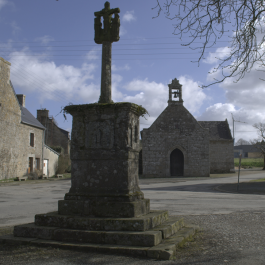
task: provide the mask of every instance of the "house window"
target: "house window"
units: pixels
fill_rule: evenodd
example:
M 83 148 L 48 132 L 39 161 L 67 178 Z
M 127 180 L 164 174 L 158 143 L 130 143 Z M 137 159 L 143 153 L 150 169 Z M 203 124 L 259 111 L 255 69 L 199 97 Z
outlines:
M 34 133 L 30 133 L 30 146 L 33 147 L 34 147 Z
M 33 157 L 29 157 L 28 171 L 28 173 L 32 173 L 33 171 Z
M 36 169 L 39 170 L 40 168 L 40 158 L 36 158 Z

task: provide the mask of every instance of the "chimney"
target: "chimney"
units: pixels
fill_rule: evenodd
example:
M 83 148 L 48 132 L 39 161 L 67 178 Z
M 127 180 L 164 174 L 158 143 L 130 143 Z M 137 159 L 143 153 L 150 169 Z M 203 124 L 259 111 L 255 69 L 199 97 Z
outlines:
M 37 110 L 37 119 L 41 124 L 42 122 L 42 125 L 46 127 L 47 126 L 46 122 L 47 124 L 47 120 L 49 117 L 49 110 L 46 110 L 46 107 L 45 109 L 41 109 Z
M 20 105 L 23 107 L 25 107 L 25 100 L 26 96 L 22 94 L 18 94 L 16 95 Z

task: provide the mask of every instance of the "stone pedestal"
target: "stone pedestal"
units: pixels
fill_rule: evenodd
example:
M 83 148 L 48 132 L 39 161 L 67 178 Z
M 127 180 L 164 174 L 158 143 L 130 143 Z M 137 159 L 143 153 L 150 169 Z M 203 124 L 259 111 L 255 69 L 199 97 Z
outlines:
M 65 199 L 59 202 L 58 208 L 59 214 L 71 214 L 98 217 L 135 217 L 150 213 L 150 202 L 144 196 L 139 187 L 138 182 L 139 134 L 139 116 L 142 115 L 143 108 L 132 103 L 118 103 L 114 104 L 99 104 L 77 105 L 68 106 L 65 110 L 73 116 L 71 147 L 72 174 L 71 179 L 71 190 L 65 195 Z
M 133 255 L 161 259 L 172 259 L 176 253 L 177 246 L 182 246 L 186 240 L 190 239 L 198 228 L 193 226 L 185 226 L 183 219 L 176 217 L 169 217 L 167 211 L 150 211 L 150 202 L 144 196 L 139 187 L 138 182 L 139 123 L 139 118 L 145 111 L 142 107 L 131 103 L 118 103 L 114 104 L 94 104 L 69 106 L 64 109 L 73 116 L 71 148 L 72 172 L 71 187 L 63 200 L 59 201 L 58 212 L 36 215 L 34 223 L 14 227 L 14 236 L 0 237 L 0 243 L 31 243 L 38 246 L 75 249 L 88 251 L 89 250 Z

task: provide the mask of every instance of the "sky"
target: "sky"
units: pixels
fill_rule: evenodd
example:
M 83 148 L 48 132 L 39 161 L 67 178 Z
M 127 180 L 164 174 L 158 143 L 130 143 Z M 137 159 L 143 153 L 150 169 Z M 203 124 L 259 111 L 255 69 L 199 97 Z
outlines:
M 153 9 L 156 5 L 156 0 L 114 0 L 110 1 L 111 8 L 120 7 L 120 41 L 112 43 L 112 98 L 114 102 L 131 102 L 141 105 L 146 108 L 150 115 L 140 119 L 141 130 L 150 126 L 167 106 L 168 94 L 168 86 L 174 78 L 178 79 L 182 85 L 184 105 L 198 121 L 223 121 L 227 118 L 232 133 L 233 129 L 232 114 L 235 121 L 235 142 L 240 138 L 251 140 L 258 137 L 256 130 L 251 126 L 255 123 L 265 122 L 265 82 L 259 79 L 265 74 L 261 71 L 253 70 L 237 83 L 232 79 L 228 79 L 221 84 L 217 84 L 203 89 L 199 86 L 211 83 L 216 76 L 208 72 L 218 64 L 217 56 L 225 56 L 229 43 L 226 38 L 220 40 L 212 47 L 207 50 L 204 58 L 200 64 L 196 63 L 200 55 L 198 51 L 181 45 L 189 40 L 187 35 L 180 39 L 174 33 L 173 20 L 166 19 L 163 13 L 157 18 L 157 10 Z M 85 104 L 98 102 L 100 93 L 101 71 L 101 45 L 94 43 L 94 12 L 103 10 L 105 1 L 101 0 L 94 1 L 88 0 L 38 0 L 0 0 L 0 56 L 11 62 L 11 80 L 17 94 L 26 94 L 26 107 L 35 117 L 38 109 L 45 108 L 49 110 L 49 115 L 54 117 L 60 127 L 71 132 L 72 120 L 69 114 L 65 120 L 61 111 L 64 106 L 71 104 Z

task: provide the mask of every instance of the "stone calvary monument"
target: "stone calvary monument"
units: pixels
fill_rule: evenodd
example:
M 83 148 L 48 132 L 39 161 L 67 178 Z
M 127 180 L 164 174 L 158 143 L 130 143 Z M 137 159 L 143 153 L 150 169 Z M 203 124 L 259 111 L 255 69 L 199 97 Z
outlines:
M 171 259 L 176 252 L 176 247 L 181 245 L 195 233 L 196 226 L 184 226 L 183 218 L 175 217 L 169 217 L 167 211 L 150 211 L 150 200 L 144 198 L 144 194 L 140 189 L 138 181 L 138 162 L 140 145 L 139 138 L 139 116 L 144 115 L 147 111 L 142 107 L 132 103 L 113 103 L 111 99 L 111 42 L 119 40 L 119 9 L 110 9 L 110 4 L 106 1 L 105 8 L 95 13 L 95 42 L 102 45 L 102 66 L 101 95 L 98 103 L 91 104 L 66 106 L 65 111 L 73 116 L 71 147 L 71 159 L 72 163 L 71 186 L 69 192 L 65 194 L 64 200 L 58 201 L 58 211 L 45 214 L 36 214 L 34 223 L 14 227 L 14 237 L 1 238 L 5 242 L 26 242 L 36 245 L 88 250 L 135 255 L 163 259 Z M 103 16 L 103 29 L 101 21 Z

